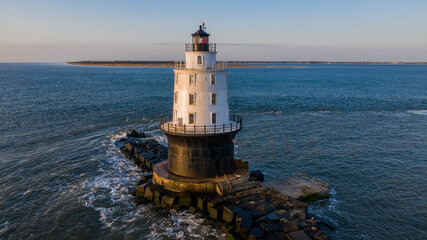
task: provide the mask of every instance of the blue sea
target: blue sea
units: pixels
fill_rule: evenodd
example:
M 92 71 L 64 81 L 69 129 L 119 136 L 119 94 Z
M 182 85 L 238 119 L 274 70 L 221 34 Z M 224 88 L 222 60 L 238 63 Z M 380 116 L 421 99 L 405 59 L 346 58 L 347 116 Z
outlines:
M 266 175 L 266 180 L 278 179 L 298 171 L 328 182 L 331 189 L 330 199 L 310 204 L 309 212 L 335 228 L 322 227 L 332 239 L 427 239 L 427 65 L 298 65 L 303 68 L 230 68 L 228 75 L 230 111 L 243 117 L 243 130 L 237 135 L 236 156 L 249 162 L 251 169 L 261 169 Z M 225 236 L 190 213 L 161 210 L 151 204 L 134 206 L 126 192 L 139 178 L 140 172 L 118 152 L 115 142 L 131 129 L 144 131 L 166 145 L 166 138 L 158 129 L 158 118 L 172 113 L 173 73 L 171 68 L 135 68 L 72 66 L 61 63 L 0 64 L 0 239 L 221 239 Z

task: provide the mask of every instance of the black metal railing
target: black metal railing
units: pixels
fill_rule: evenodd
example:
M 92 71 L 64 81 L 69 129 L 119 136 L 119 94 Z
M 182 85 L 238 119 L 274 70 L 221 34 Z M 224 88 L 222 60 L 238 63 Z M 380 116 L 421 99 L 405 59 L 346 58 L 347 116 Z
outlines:
M 218 134 L 231 132 L 238 131 L 242 129 L 242 118 L 236 115 L 230 115 L 230 123 L 225 124 L 205 125 L 193 125 L 195 124 L 187 125 L 181 125 L 175 124 L 174 125 L 172 115 L 161 117 L 160 122 L 160 129 L 164 132 L 174 133 L 179 134 L 202 135 L 207 134 Z
M 185 45 L 185 50 L 186 52 L 193 51 L 203 51 L 216 52 L 216 43 L 203 43 L 199 44 L 187 43 Z

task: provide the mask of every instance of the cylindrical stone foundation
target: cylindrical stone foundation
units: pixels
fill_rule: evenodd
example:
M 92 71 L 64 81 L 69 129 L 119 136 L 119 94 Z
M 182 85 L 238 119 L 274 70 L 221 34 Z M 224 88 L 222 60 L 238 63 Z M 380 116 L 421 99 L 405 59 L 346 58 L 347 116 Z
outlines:
M 165 133 L 168 139 L 168 170 L 172 173 L 179 176 L 195 178 L 213 177 L 222 175 L 234 170 L 234 145 L 233 140 L 238 131 L 225 133 L 212 135 L 192 135 L 186 136 L 180 135 L 176 135 L 166 132 Z

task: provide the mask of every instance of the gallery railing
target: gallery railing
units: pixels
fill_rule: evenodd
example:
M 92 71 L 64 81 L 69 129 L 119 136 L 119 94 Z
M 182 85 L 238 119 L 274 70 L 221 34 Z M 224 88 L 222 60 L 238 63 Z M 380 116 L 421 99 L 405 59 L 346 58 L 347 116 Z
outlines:
M 319 179 L 317 178 L 311 177 L 306 174 L 296 171 L 296 176 L 301 178 L 309 182 L 311 182 L 317 185 L 318 185 L 319 188 L 323 190 L 324 188 L 325 190 L 329 189 L 329 186 L 327 182 Z
M 209 64 L 205 63 L 203 65 L 201 68 L 197 68 L 197 69 L 210 70 L 223 70 L 227 69 L 227 63 L 223 61 L 217 61 L 217 62 Z M 187 68 L 186 63 L 185 61 L 175 61 L 175 69 L 177 70 L 181 70 L 190 69 L 192 68 Z
M 160 129 L 164 132 L 174 133 L 179 134 L 202 135 L 207 134 L 218 134 L 236 131 L 242 130 L 242 118 L 236 115 L 230 115 L 230 123 L 225 124 L 211 125 L 179 125 L 173 123 L 173 119 L 171 115 L 160 118 Z
M 195 51 L 203 51 L 216 52 L 216 43 L 199 43 L 201 44 L 186 43 L 185 46 L 185 50 L 186 52 Z

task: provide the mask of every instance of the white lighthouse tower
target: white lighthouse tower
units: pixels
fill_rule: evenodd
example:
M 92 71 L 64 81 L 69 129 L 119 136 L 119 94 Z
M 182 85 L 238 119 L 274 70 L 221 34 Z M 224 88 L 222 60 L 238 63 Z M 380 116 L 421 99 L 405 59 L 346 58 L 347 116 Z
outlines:
M 192 34 L 192 43 L 186 44 L 185 63 L 178 63 L 175 70 L 173 116 L 173 124 L 179 126 L 184 126 L 188 127 L 197 126 L 206 126 L 209 130 L 215 126 L 229 125 L 228 95 L 227 90 L 227 71 L 224 63 L 216 63 L 216 44 L 209 44 L 209 35 L 203 29 L 201 25 L 198 31 Z
M 247 181 L 248 177 L 247 163 L 242 165 L 242 160 L 234 159 L 234 139 L 236 135 L 242 128 L 242 120 L 239 116 L 230 115 L 228 106 L 227 71 L 225 63 L 216 62 L 216 44 L 209 43 L 209 34 L 205 32 L 204 26 L 199 26 L 199 30 L 192 34 L 192 42 L 186 44 L 185 53 L 186 62 L 176 62 L 174 73 L 173 112 L 171 116 L 167 116 L 161 119 L 160 128 L 166 135 L 168 139 L 168 160 L 156 165 L 154 172 L 153 181 L 171 190 L 180 191 L 214 192 L 218 176 L 229 175 L 233 178 L 240 177 L 235 181 Z

